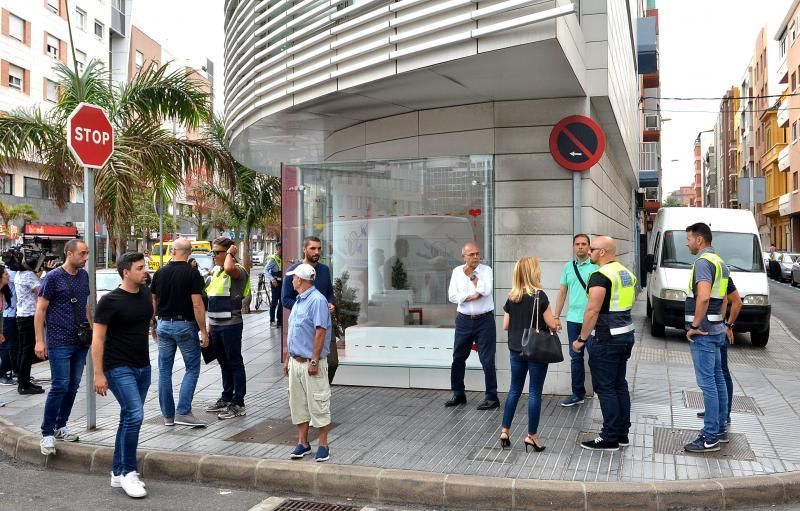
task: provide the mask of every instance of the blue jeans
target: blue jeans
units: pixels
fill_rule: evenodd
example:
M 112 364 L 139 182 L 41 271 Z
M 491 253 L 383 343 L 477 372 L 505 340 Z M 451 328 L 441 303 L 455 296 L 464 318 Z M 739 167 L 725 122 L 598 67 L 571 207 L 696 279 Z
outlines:
M 717 435 L 725 431 L 728 406 L 728 399 L 726 383 L 722 370 L 721 349 L 726 341 L 724 333 L 722 334 L 704 336 L 696 334 L 690 344 L 695 373 L 696 381 L 703 394 L 705 411 L 704 424 L 702 434 L 709 442 L 716 441 Z
M 16 372 L 15 366 L 16 364 L 16 329 L 16 317 L 5 317 L 3 324 L 3 334 L 6 340 L 0 346 L 0 378 L 9 376 L 11 372 Z
M 244 406 L 244 397 L 246 393 L 246 375 L 242 355 L 242 339 L 243 323 L 226 326 L 211 325 L 209 334 L 210 340 L 221 369 L 223 390 L 221 397 L 222 401 L 231 402 L 240 406 Z
M 502 427 L 510 429 L 511 425 L 526 378 L 530 375 L 528 406 L 528 434 L 532 435 L 538 432 L 542 397 L 542 391 L 548 368 L 548 364 L 535 362 L 524 359 L 519 352 L 510 351 L 511 380 L 508 395 L 505 403 L 502 423 Z
M 477 343 L 479 359 L 483 369 L 485 378 L 485 399 L 491 401 L 499 401 L 497 393 L 497 383 L 495 363 L 496 343 L 495 319 L 493 314 L 489 314 L 482 318 L 475 320 L 468 319 L 458 314 L 455 321 L 455 332 L 453 358 L 451 369 L 451 388 L 455 397 L 465 396 L 464 378 L 465 374 L 465 363 L 470 354 L 472 343 Z
M 733 392 L 733 384 L 728 365 L 728 348 L 727 337 L 721 349 L 721 358 L 722 370 L 725 381 L 728 400 L 727 401 L 727 409 L 726 422 L 730 422 L 730 415 L 732 410 Z
M 165 321 L 159 320 L 157 330 L 159 358 L 159 402 L 162 414 L 165 418 L 174 418 L 176 411 L 173 395 L 172 380 L 172 374 L 176 350 L 179 348 L 184 361 L 185 370 L 179 393 L 177 413 L 185 416 L 192 412 L 192 401 L 199 376 L 201 358 L 200 341 L 196 324 L 191 321 Z
M 144 416 L 143 407 L 151 380 L 151 367 L 147 366 L 140 368 L 125 366 L 118 366 L 105 371 L 109 389 L 120 405 L 120 420 L 115 442 L 115 446 L 113 458 L 113 475 L 124 475 L 134 471 L 138 472 L 136 454 L 140 430 Z
M 280 286 L 271 288 L 270 301 L 269 314 L 270 322 L 277 322 L 278 325 L 282 324 L 282 309 L 281 305 L 280 292 L 281 289 Z
M 88 352 L 88 348 L 75 345 L 48 347 L 48 355 L 51 374 L 51 386 L 47 396 L 44 408 L 44 415 L 41 427 L 42 436 L 52 436 L 56 430 L 66 426 L 71 412 L 81 380 L 86 357 Z
M 572 394 L 582 399 L 586 396 L 585 383 L 584 351 L 578 352 L 574 351 L 572 344 L 580 335 L 582 327 L 582 323 L 578 323 L 567 321 L 567 328 L 569 349 L 571 364 Z
M 594 390 L 598 396 L 603 417 L 603 424 L 600 435 L 603 439 L 611 442 L 618 441 L 620 437 L 628 435 L 630 426 L 630 397 L 626 377 L 627 362 L 630 357 L 634 342 L 634 335 L 630 333 L 608 340 L 600 340 L 593 338 L 588 344 L 589 362 Z

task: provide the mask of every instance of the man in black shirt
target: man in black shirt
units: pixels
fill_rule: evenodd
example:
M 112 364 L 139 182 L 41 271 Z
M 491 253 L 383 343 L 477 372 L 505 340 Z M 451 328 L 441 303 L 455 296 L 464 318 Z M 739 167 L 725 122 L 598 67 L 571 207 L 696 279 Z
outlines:
M 208 337 L 206 329 L 205 307 L 203 300 L 204 281 L 199 272 L 188 263 L 188 259 L 191 254 L 191 242 L 184 238 L 179 238 L 171 245 L 172 257 L 169 263 L 161 268 L 155 273 L 151 287 L 154 308 L 158 317 L 157 334 L 159 357 L 159 403 L 166 426 L 181 425 L 205 428 L 205 424 L 192 414 L 192 401 L 200 372 L 201 354 L 200 348 L 208 346 Z M 175 354 L 179 348 L 185 365 L 185 373 L 180 387 L 178 405 L 176 410 L 173 394 L 172 376 Z
M 142 253 L 127 253 L 118 260 L 117 268 L 123 279 L 121 286 L 103 297 L 97 306 L 93 331 L 92 356 L 94 367 L 94 391 L 103 396 L 110 390 L 120 405 L 121 410 L 119 428 L 116 436 L 111 483 L 111 487 L 122 487 L 128 496 L 138 498 L 146 496 L 145 484 L 139 479 L 136 453 L 140 431 L 144 415 L 143 406 L 151 381 L 148 341 L 148 327 L 153 315 L 152 295 L 146 286 L 147 270 Z

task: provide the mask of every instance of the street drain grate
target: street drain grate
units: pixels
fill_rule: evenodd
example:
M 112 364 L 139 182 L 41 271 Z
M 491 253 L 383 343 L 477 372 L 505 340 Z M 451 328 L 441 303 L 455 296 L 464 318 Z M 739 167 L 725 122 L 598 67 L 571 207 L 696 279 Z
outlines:
M 764 416 L 761 410 L 752 398 L 738 395 L 733 395 L 732 412 L 743 413 L 749 413 L 755 415 Z M 704 404 L 702 392 L 683 390 L 684 403 L 686 408 L 704 410 Z
M 249 428 L 224 439 L 228 441 L 254 443 L 258 443 L 262 444 L 267 443 L 291 446 L 296 445 L 298 435 L 297 426 L 291 423 L 290 419 L 268 419 L 258 422 Z M 309 428 L 309 441 L 314 442 L 318 437 L 318 430 L 315 428 Z M 330 428 L 333 429 L 337 424 L 331 423 Z
M 358 509 L 354 506 L 330 504 L 319 502 L 296 500 L 286 500 L 273 511 L 355 511 Z
M 700 456 L 721 459 L 731 459 L 741 461 L 750 461 L 755 460 L 755 456 L 744 434 L 738 433 L 729 433 L 730 443 L 721 445 L 720 451 L 701 454 L 697 453 L 689 453 L 684 450 L 684 446 L 697 438 L 698 431 L 694 429 L 678 429 L 655 427 L 653 439 L 653 454 Z

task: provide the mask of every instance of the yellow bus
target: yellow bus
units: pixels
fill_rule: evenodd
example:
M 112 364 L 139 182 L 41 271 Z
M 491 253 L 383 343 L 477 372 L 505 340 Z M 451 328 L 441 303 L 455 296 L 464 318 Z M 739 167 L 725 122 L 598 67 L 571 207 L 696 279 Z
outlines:
M 168 263 L 171 258 L 171 250 L 172 242 L 164 242 L 163 257 L 161 243 L 157 243 L 152 247 L 149 265 L 150 270 L 158 270 L 162 264 L 162 259 L 164 264 Z M 203 240 L 204 241 L 191 241 L 192 249 L 192 253 L 209 253 L 212 247 L 211 242 Z

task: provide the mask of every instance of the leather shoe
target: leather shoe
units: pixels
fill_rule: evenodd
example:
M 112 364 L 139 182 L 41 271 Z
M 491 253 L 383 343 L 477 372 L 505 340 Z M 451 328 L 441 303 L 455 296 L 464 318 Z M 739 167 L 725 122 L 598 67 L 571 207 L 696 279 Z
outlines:
M 40 394 L 44 393 L 44 389 L 40 387 L 35 387 L 31 385 L 26 387 L 18 387 L 18 394 L 25 395 L 31 395 Z
M 484 400 L 475 408 L 478 410 L 488 410 L 492 409 L 499 408 L 500 404 L 499 401 L 496 401 Z
M 445 404 L 446 407 L 451 407 L 463 404 L 466 404 L 467 401 L 466 396 L 455 396 L 448 400 Z

